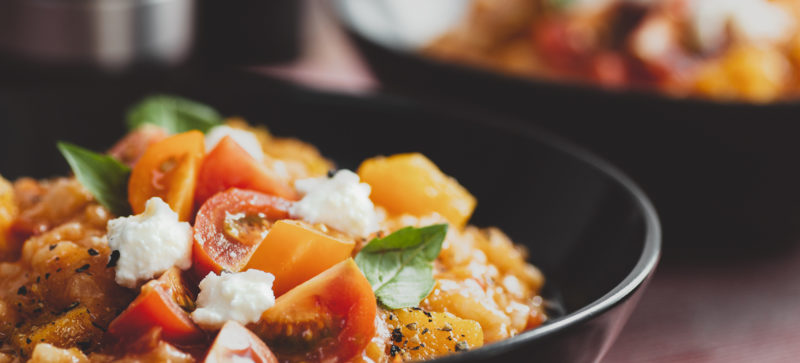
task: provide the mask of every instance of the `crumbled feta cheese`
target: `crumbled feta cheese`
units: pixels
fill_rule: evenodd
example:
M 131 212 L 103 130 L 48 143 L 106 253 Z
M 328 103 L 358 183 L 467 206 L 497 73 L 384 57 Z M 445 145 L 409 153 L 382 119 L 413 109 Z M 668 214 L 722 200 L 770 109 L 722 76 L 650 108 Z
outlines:
M 197 299 L 197 308 L 191 315 L 192 319 L 201 326 L 212 329 L 220 328 L 226 322 L 231 320 L 246 324 L 258 321 L 263 313 L 275 304 L 275 300 L 272 289 L 274 278 L 272 274 L 257 270 L 251 269 L 243 272 L 231 273 L 222 272 L 221 276 L 210 272 L 199 284 L 200 292 Z
M 663 17 L 653 17 L 644 21 L 634 34 L 632 40 L 632 51 L 640 58 L 647 61 L 656 61 L 668 54 L 674 45 L 675 39 L 677 39 L 676 30 L 670 19 Z
M 358 175 L 348 170 L 340 170 L 331 178 L 309 178 L 295 181 L 295 188 L 305 196 L 291 207 L 290 213 L 301 218 L 310 223 L 322 223 L 351 235 L 364 237 L 378 230 L 378 217 L 373 204 L 369 197 L 372 188 L 367 183 L 360 183 Z
M 225 136 L 229 136 L 240 146 L 258 161 L 261 162 L 265 159 L 262 147 L 255 134 L 246 130 L 234 128 L 226 125 L 220 125 L 211 128 L 206 134 L 205 139 L 206 150 L 207 152 L 213 149 Z
M 724 42 L 726 33 L 729 28 L 733 31 L 733 35 L 744 40 L 757 42 L 762 41 L 781 41 L 787 39 L 793 35 L 792 29 L 796 26 L 794 19 L 783 7 L 766 0 L 696 0 L 688 3 L 689 19 L 700 48 L 706 51 L 711 51 Z
M 109 221 L 107 225 L 109 246 L 114 250 L 118 250 L 120 255 L 116 268 L 116 283 L 129 288 L 134 288 L 139 281 L 153 278 L 173 266 L 183 269 L 188 269 L 191 265 L 191 252 L 192 246 L 191 225 L 186 222 L 179 222 L 177 214 L 160 197 L 153 197 L 146 202 L 145 210 L 142 214 L 125 217 L 120 217 Z

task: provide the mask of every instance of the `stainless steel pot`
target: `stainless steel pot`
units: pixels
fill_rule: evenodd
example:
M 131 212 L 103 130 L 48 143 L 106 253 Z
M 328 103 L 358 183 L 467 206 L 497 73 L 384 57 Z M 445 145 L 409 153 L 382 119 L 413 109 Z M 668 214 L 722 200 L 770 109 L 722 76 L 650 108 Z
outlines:
M 151 63 L 161 65 L 174 65 L 186 59 L 191 51 L 194 34 L 194 20 L 195 0 L 0 0 L 0 51 L 18 59 L 50 65 L 82 65 L 94 66 L 110 70 L 120 70 L 135 63 Z

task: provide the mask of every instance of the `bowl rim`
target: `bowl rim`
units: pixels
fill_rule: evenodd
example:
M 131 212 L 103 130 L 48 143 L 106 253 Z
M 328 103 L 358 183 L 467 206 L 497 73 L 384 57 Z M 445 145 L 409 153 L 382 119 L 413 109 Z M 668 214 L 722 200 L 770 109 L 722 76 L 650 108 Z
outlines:
M 462 114 L 456 111 L 450 110 L 447 114 L 452 115 L 499 130 L 521 134 L 525 139 L 534 140 L 573 157 L 579 161 L 607 176 L 626 191 L 642 215 L 644 228 L 642 250 L 634 266 L 626 276 L 610 290 L 599 298 L 575 311 L 534 329 L 529 330 L 478 349 L 437 358 L 434 362 L 454 362 L 473 359 L 478 360 L 491 358 L 501 353 L 513 350 L 532 341 L 557 334 L 570 327 L 587 322 L 626 301 L 639 289 L 644 287 L 649 279 L 654 273 L 661 255 L 662 237 L 662 230 L 657 211 L 642 189 L 629 177 L 616 166 L 590 151 L 559 136 L 515 118 L 493 116 L 483 113 Z
M 589 321 L 628 300 L 638 289 L 643 288 L 654 272 L 661 253 L 662 238 L 661 227 L 656 210 L 648 198 L 635 182 L 608 161 L 569 141 L 517 118 L 499 117 L 488 113 L 458 110 L 452 108 L 436 107 L 430 108 L 419 100 L 400 98 L 382 93 L 362 95 L 346 94 L 332 94 L 326 91 L 309 89 L 280 80 L 262 76 L 258 82 L 274 82 L 295 90 L 304 90 L 308 96 L 334 97 L 330 101 L 340 104 L 349 99 L 358 102 L 383 102 L 394 107 L 433 114 L 441 112 L 444 116 L 451 116 L 465 122 L 473 123 L 508 133 L 521 135 L 526 139 L 540 143 L 569 156 L 608 177 L 628 194 L 636 207 L 642 214 L 644 244 L 635 265 L 627 275 L 609 291 L 597 299 L 575 311 L 538 328 L 526 331 L 516 336 L 496 342 L 481 348 L 435 359 L 434 362 L 454 362 L 473 359 L 489 359 L 501 353 L 516 349 L 537 339 L 555 335 L 567 329 Z M 246 71 L 234 71 L 234 74 L 246 74 Z M 187 95 L 186 89 L 175 93 Z M 195 94 L 193 97 L 203 100 Z
M 575 311 L 536 328 L 477 349 L 445 356 L 431 360 L 437 362 L 459 362 L 463 360 L 485 360 L 494 358 L 498 354 L 515 349 L 532 341 L 557 334 L 571 327 L 587 322 L 626 301 L 639 289 L 645 287 L 648 280 L 654 273 L 661 255 L 662 237 L 662 230 L 657 211 L 642 189 L 627 175 L 607 160 L 568 140 L 523 120 L 505 115 L 499 116 L 486 111 L 464 110 L 426 103 L 421 100 L 380 93 L 363 95 L 344 94 L 334 96 L 338 102 L 354 101 L 359 102 L 382 102 L 402 109 L 418 112 L 433 113 L 511 134 L 520 135 L 529 140 L 535 141 L 569 156 L 608 177 L 625 191 L 642 214 L 642 221 L 644 229 L 642 250 L 634 266 L 623 279 L 601 297 Z M 311 94 L 329 98 L 332 94 L 325 91 L 304 89 Z M 287 81 L 273 80 L 282 84 Z
M 655 89 L 624 87 L 617 88 L 604 86 L 592 83 L 566 79 L 562 80 L 520 75 L 464 63 L 446 61 L 415 51 L 411 51 L 390 45 L 375 38 L 355 25 L 351 16 L 347 12 L 343 3 L 347 0 L 336 0 L 331 3 L 328 10 L 339 22 L 345 31 L 351 38 L 378 48 L 397 57 L 401 57 L 431 66 L 452 68 L 464 72 L 491 77 L 503 82 L 516 82 L 533 87 L 544 87 L 590 93 L 608 97 L 632 97 L 681 105 L 691 104 L 712 107 L 740 107 L 758 109 L 779 107 L 779 108 L 800 106 L 800 98 L 794 99 L 778 99 L 766 102 L 761 102 L 735 99 L 729 100 L 706 98 L 689 95 L 684 96 L 674 95 Z M 364 56 L 370 64 L 369 57 Z
M 422 100 L 384 93 L 354 94 L 337 94 L 323 90 L 311 89 L 282 80 L 269 77 L 264 77 L 259 82 L 270 82 L 280 84 L 294 90 L 299 90 L 305 95 L 317 101 L 323 99 L 341 105 L 353 102 L 361 104 L 384 104 L 405 111 L 420 112 L 428 114 L 436 114 L 515 135 L 521 135 L 526 139 L 540 143 L 565 154 L 608 177 L 628 194 L 637 208 L 642 214 L 643 232 L 643 241 L 642 250 L 634 266 L 622 280 L 606 293 L 592 302 L 569 314 L 555 319 L 550 323 L 477 349 L 437 358 L 431 361 L 438 362 L 459 362 L 465 360 L 484 360 L 491 359 L 501 353 L 510 351 L 538 339 L 558 334 L 566 329 L 589 321 L 626 301 L 640 288 L 644 288 L 649 278 L 653 275 L 661 255 L 662 237 L 662 230 L 657 211 L 642 189 L 627 175 L 607 160 L 568 140 L 523 120 L 505 115 L 497 115 L 487 111 L 465 110 L 425 102 Z M 608 347 L 604 347 L 600 354 L 604 354 Z

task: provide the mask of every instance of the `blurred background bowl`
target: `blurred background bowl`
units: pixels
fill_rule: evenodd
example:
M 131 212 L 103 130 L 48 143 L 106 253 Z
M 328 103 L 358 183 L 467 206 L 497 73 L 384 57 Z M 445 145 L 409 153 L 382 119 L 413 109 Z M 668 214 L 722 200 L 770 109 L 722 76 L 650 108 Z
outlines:
M 609 349 L 643 292 L 656 267 L 661 243 L 658 217 L 644 194 L 615 168 L 583 150 L 523 123 L 438 108 L 430 108 L 411 100 L 382 96 L 362 97 L 313 91 L 270 79 L 239 73 L 150 80 L 136 78 L 121 82 L 52 83 L 21 88 L 0 84 L 0 154 L 13 156 L 0 159 L 0 169 L 6 177 L 66 175 L 68 167 L 55 148 L 55 140 L 65 140 L 97 150 L 107 149 L 124 133 L 122 119 L 126 108 L 149 93 L 176 93 L 217 107 L 223 115 L 240 115 L 253 124 L 265 124 L 274 135 L 298 137 L 313 144 L 342 168 L 355 169 L 362 159 L 380 154 L 419 151 L 430 157 L 446 173 L 454 176 L 480 201 L 471 222 L 479 226 L 497 225 L 530 251 L 530 261 L 543 270 L 547 280 L 543 294 L 553 305 L 552 318 L 546 325 L 485 348 L 449 357 L 442 361 L 595 362 Z
M 583 145 L 609 159 L 641 184 L 659 210 L 666 232 L 665 258 L 689 262 L 701 262 L 711 256 L 747 259 L 754 254 L 778 254 L 795 245 L 800 237 L 800 171 L 794 165 L 800 155 L 800 144 L 795 140 L 800 131 L 800 102 L 761 104 L 673 98 L 654 92 L 611 90 L 593 86 L 517 77 L 477 68 L 439 61 L 421 54 L 418 49 L 458 22 L 471 1 L 449 0 L 430 5 L 426 2 L 339 0 L 333 8 L 359 47 L 386 91 L 415 98 L 424 102 L 478 112 L 517 117 L 546 128 Z M 416 19 L 412 14 L 425 14 Z

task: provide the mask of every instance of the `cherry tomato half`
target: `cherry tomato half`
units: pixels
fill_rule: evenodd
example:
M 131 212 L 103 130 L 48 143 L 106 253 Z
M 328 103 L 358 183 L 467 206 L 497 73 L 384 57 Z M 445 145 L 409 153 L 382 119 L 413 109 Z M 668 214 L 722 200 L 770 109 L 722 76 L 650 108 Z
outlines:
M 282 362 L 299 362 L 303 361 L 320 362 L 342 362 L 349 361 L 363 351 L 374 335 L 377 304 L 370 284 L 352 259 L 348 258 L 279 297 L 273 307 L 265 311 L 260 321 L 247 326 L 267 343 Z
M 144 211 L 146 202 L 152 197 L 158 196 L 168 204 L 178 214 L 181 221 L 188 221 L 191 217 L 193 206 L 193 197 L 195 190 L 197 175 L 204 153 L 204 135 L 199 131 L 194 130 L 172 136 L 151 145 L 133 168 L 128 185 L 129 201 L 134 213 L 138 214 Z
M 187 304 L 193 305 L 193 301 L 187 295 L 188 291 L 180 280 L 180 273 L 174 268 L 164 273 L 159 279 L 150 281 L 142 287 L 140 295 L 115 319 L 111 322 L 108 328 L 108 333 L 118 339 L 138 338 L 155 327 L 160 327 L 162 336 L 165 341 L 178 344 L 187 344 L 196 343 L 204 340 L 205 336 L 198 326 L 193 322 L 188 314 L 181 306 Z
M 206 363 L 226 363 L 243 362 L 266 363 L 278 363 L 278 360 L 264 342 L 245 327 L 236 321 L 228 321 L 223 326 L 213 343 L 204 361 Z
M 226 135 L 209 153 L 204 159 L 198 175 L 198 183 L 195 195 L 195 204 L 200 205 L 213 195 L 229 188 L 238 188 L 258 191 L 292 200 L 298 199 L 297 192 L 283 180 L 271 170 L 267 168 L 256 160 L 230 137 Z
M 206 201 L 197 213 L 194 229 L 193 262 L 193 269 L 197 278 L 201 279 L 212 271 L 218 274 L 224 269 L 233 272 L 239 271 L 245 266 L 256 247 L 260 244 L 275 221 L 288 218 L 291 202 L 281 198 L 254 191 L 233 188 L 217 194 Z

